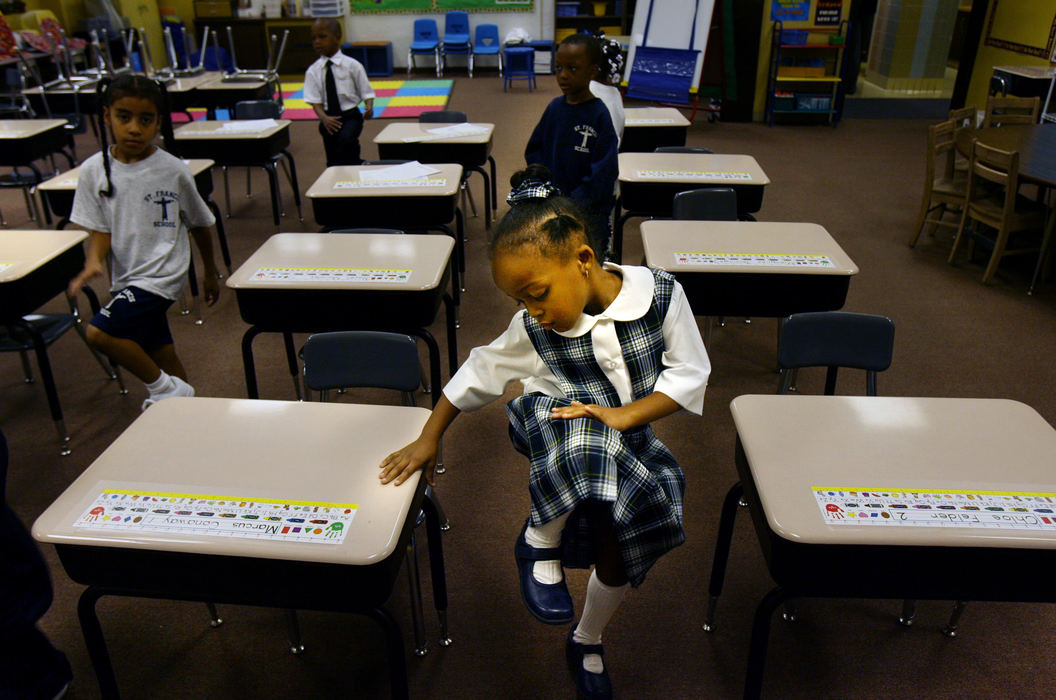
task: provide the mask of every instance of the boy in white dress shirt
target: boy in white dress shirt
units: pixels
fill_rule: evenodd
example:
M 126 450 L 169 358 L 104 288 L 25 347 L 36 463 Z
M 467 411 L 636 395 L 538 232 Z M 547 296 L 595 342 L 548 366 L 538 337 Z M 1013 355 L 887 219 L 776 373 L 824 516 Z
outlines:
M 321 57 L 306 70 L 303 98 L 314 110 L 320 121 L 319 129 L 323 140 L 328 166 L 343 165 L 357 165 L 361 163 L 359 137 L 363 127 L 363 120 L 373 117 L 374 94 L 362 64 L 340 51 L 342 32 L 340 22 L 334 18 L 320 18 L 312 24 L 313 47 Z M 361 113 L 357 107 L 362 100 L 366 111 Z

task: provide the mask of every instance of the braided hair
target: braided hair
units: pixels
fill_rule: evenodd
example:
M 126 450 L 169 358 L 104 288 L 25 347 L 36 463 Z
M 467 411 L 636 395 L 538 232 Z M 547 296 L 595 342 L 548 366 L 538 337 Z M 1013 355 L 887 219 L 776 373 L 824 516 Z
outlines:
M 617 41 L 608 38 L 600 31 L 596 38 L 603 58 L 599 63 L 598 81 L 604 84 L 618 86 L 623 78 L 624 59 L 621 44 Z
M 550 182 L 552 176 L 549 168 L 540 164 L 533 164 L 515 173 L 510 180 L 513 190 L 508 198 L 511 208 L 496 226 L 489 241 L 489 256 L 517 250 L 524 246 L 531 246 L 547 257 L 565 258 L 582 243 L 589 245 L 597 256 L 599 245 L 589 219 L 578 204 L 563 195 Z
M 114 188 L 111 177 L 111 168 L 108 138 L 108 130 L 105 125 L 105 112 L 118 100 L 129 97 L 140 98 L 150 101 L 157 110 L 161 125 L 162 137 L 167 149 L 171 151 L 171 146 L 174 140 L 168 97 L 164 85 L 161 81 L 141 75 L 125 73 L 115 78 L 104 78 L 98 84 L 96 90 L 100 107 L 100 116 L 104 126 L 100 131 L 103 163 L 106 179 L 106 188 L 99 191 L 100 197 L 111 198 L 114 194 Z

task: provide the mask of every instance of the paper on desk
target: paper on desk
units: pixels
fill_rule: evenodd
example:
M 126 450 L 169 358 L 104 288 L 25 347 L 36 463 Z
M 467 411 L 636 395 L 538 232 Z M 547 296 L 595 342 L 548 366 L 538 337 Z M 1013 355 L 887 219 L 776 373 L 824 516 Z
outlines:
M 276 126 L 277 122 L 272 118 L 265 119 L 228 121 L 223 123 L 218 130 L 226 132 L 241 132 L 246 133 L 259 132 Z
M 360 180 L 365 181 L 396 180 L 406 180 L 420 178 L 441 172 L 439 170 L 423 164 L 417 161 L 410 161 L 405 163 L 383 168 L 359 171 Z
M 485 134 L 488 132 L 488 128 L 473 124 L 467 123 L 452 124 L 447 126 L 429 129 L 427 135 L 404 137 L 403 142 L 411 142 L 435 140 L 468 136 L 472 135 Z

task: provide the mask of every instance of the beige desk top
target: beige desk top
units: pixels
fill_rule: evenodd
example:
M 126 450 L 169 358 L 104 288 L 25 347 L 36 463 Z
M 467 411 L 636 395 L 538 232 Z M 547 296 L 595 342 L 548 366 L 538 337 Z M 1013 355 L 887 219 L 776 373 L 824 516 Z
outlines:
M 774 395 L 743 395 L 731 402 L 731 411 L 771 529 L 785 539 L 803 543 L 1034 548 L 1056 549 L 1056 531 L 944 527 L 827 525 L 810 489 L 817 487 L 903 491 L 920 490 L 951 490 L 1056 493 L 1056 431 L 1035 410 L 1024 404 L 1006 399 L 975 399 Z
M 399 487 L 379 483 L 378 464 L 388 454 L 415 438 L 429 415 L 427 409 L 411 407 L 207 398 L 174 398 L 156 404 L 142 414 L 99 456 L 33 524 L 33 535 L 38 541 L 57 544 L 100 546 L 358 565 L 376 563 L 394 551 L 415 490 L 417 475 Z M 74 528 L 73 523 L 105 488 L 175 493 L 355 504 L 359 506 L 343 542 L 338 545 L 291 543 L 245 538 Z
M 219 72 L 210 72 L 210 80 L 205 80 L 195 86 L 195 89 L 206 91 L 243 90 L 251 90 L 260 88 L 267 85 L 269 81 L 259 80 L 255 80 L 223 81 L 223 73 Z
M 0 139 L 24 139 L 61 127 L 66 124 L 66 120 L 62 119 L 15 119 L 11 120 L 0 120 Z
M 227 286 L 234 289 L 329 289 L 380 292 L 403 291 L 421 291 L 435 289 L 442 281 L 454 244 L 451 236 L 419 234 L 399 235 L 392 234 L 280 233 L 272 236 L 227 279 Z M 335 281 L 321 282 L 258 280 L 254 277 L 261 268 L 277 267 L 340 269 L 365 269 L 412 270 L 407 282 L 378 283 L 349 281 Z
M 690 122 L 678 109 L 669 107 L 631 107 L 625 109 L 625 127 L 629 128 L 638 127 L 688 127 Z
M 441 179 L 445 181 L 443 185 L 424 187 L 396 184 L 383 187 L 335 188 L 335 183 L 343 181 L 360 181 L 360 172 L 382 170 L 394 166 L 333 166 L 326 169 L 306 192 L 306 198 L 345 198 L 410 196 L 419 197 L 449 197 L 458 193 L 462 172 L 462 166 L 457 164 L 436 164 L 428 166 L 440 171 L 425 178 L 432 180 Z
M 438 123 L 392 122 L 386 126 L 374 137 L 373 142 L 381 144 L 390 143 L 404 143 L 409 139 L 427 143 L 437 142 L 447 144 L 479 144 L 488 143 L 492 138 L 494 130 L 494 124 L 473 122 L 472 126 L 486 129 L 486 133 L 468 135 L 443 138 L 438 138 L 431 132 L 436 129 L 453 126 L 453 124 Z
M 256 140 L 268 138 L 288 127 L 292 121 L 284 119 L 275 119 L 276 125 L 257 131 L 240 131 L 236 129 L 225 129 L 224 124 L 237 124 L 237 121 L 199 121 L 187 123 L 174 131 L 175 140 Z
M 994 71 L 998 71 L 1030 79 L 1046 80 L 1051 79 L 1056 72 L 1056 68 L 1049 66 L 1019 65 L 1004 65 L 992 67 Z
M 46 90 L 46 95 L 71 95 L 75 94 L 82 95 L 90 95 L 94 97 L 97 89 L 98 81 L 94 79 L 79 81 L 73 85 L 66 83 L 59 85 L 48 87 Z M 36 86 L 24 88 L 22 92 L 25 95 L 38 95 L 45 91 L 40 84 Z
M 80 230 L 8 230 L 0 229 L 0 284 L 15 281 L 36 270 L 49 261 L 88 238 L 88 233 Z
M 217 71 L 208 71 L 194 75 L 176 78 L 165 86 L 168 93 L 174 93 L 187 92 L 201 87 L 218 79 L 223 74 Z
M 859 269 L 825 229 L 817 224 L 776 222 L 741 222 L 649 220 L 642 223 L 641 232 L 647 265 L 674 273 L 692 273 L 723 272 L 782 274 L 856 275 Z M 786 265 L 678 264 L 674 253 L 728 253 L 786 255 L 825 255 L 833 263 L 832 267 L 815 267 L 803 268 Z
M 79 166 L 53 177 L 38 185 L 38 189 L 44 191 L 76 191 L 79 174 Z M 214 165 L 214 161 L 210 159 L 184 159 L 183 161 L 191 171 L 192 176 L 196 176 Z
M 624 152 L 619 154 L 619 182 L 660 184 L 667 183 L 692 183 L 732 185 L 767 185 L 771 181 L 754 158 L 748 155 L 719 154 L 649 153 Z M 661 178 L 640 176 L 638 171 L 671 171 L 693 173 L 700 175 L 668 177 Z M 704 173 L 747 173 L 750 179 L 746 180 L 727 179 L 716 176 L 708 176 Z

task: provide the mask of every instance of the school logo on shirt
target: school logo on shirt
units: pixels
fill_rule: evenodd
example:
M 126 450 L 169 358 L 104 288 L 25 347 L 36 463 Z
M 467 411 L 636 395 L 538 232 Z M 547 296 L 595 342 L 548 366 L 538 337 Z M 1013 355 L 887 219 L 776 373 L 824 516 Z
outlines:
M 153 227 L 176 227 L 177 223 L 179 198 L 177 193 L 169 191 L 159 190 L 153 194 L 149 194 L 144 197 L 144 201 L 155 205 Z
M 589 139 L 593 138 L 597 138 L 598 134 L 594 128 L 587 124 L 581 124 L 574 127 L 574 131 L 582 137 L 582 140 L 579 145 L 574 146 L 574 150 L 585 153 L 590 153 Z

